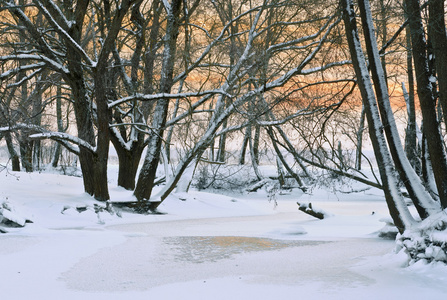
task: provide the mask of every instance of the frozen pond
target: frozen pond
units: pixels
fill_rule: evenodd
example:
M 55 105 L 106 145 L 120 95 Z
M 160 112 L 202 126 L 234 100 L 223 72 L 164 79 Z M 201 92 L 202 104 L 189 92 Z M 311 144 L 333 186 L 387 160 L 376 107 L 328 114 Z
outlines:
M 373 238 L 361 238 L 321 240 L 308 240 L 306 234 L 300 234 L 300 227 L 292 224 L 296 223 L 296 214 L 285 213 L 265 216 L 171 221 L 155 223 L 119 225 L 109 228 L 124 233 L 127 240 L 120 244 L 104 248 L 92 255 L 81 260 L 68 271 L 63 274 L 61 278 L 70 289 L 81 291 L 101 292 L 147 291 L 156 288 L 168 289 L 171 284 L 198 282 L 205 285 L 214 280 L 230 279 L 239 281 L 245 285 L 283 285 L 295 288 L 312 282 L 320 284 L 326 288 L 332 288 L 374 284 L 375 280 L 361 273 L 353 271 L 349 268 L 361 262 L 365 256 L 382 255 L 390 252 L 394 246 L 394 242 Z M 284 239 L 261 236 L 266 228 L 285 227 L 280 224 L 288 224 L 296 230 L 290 230 Z M 186 235 L 178 236 L 179 231 Z M 205 231 L 208 235 L 200 235 Z M 235 232 L 239 235 L 230 235 Z

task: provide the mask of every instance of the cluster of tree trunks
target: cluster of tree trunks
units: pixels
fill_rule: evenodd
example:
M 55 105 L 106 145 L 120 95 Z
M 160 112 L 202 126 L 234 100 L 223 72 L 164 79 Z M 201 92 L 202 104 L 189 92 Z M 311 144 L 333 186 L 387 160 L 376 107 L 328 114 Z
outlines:
M 446 208 L 445 185 L 447 180 L 445 167 L 447 162 L 443 146 L 439 123 L 436 113 L 436 101 L 427 56 L 427 46 L 422 23 L 420 6 L 417 0 L 406 0 L 405 5 L 407 12 L 416 77 L 417 90 L 421 105 L 424 135 L 427 141 L 427 147 L 432 161 L 436 161 L 436 167 L 432 166 L 436 183 L 438 199 L 433 199 L 426 189 L 405 155 L 396 129 L 388 95 L 388 88 L 375 37 L 371 11 L 368 0 L 358 0 L 369 65 L 363 53 L 356 22 L 353 0 L 341 0 L 342 5 L 347 38 L 351 55 L 369 126 L 369 133 L 374 149 L 376 160 L 378 164 L 386 199 L 391 216 L 400 233 L 411 228 L 416 222 L 405 205 L 397 177 L 396 171 L 404 184 L 421 218 L 424 219 L 441 211 Z M 437 5 L 435 0 L 428 5 Z

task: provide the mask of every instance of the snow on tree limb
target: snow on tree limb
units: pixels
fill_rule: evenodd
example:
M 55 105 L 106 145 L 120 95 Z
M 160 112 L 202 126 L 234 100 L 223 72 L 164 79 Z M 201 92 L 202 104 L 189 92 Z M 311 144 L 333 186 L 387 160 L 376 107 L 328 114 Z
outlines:
M 45 63 L 46 65 L 54 70 L 59 72 L 68 74 L 69 72 L 67 68 L 58 62 L 44 55 L 32 54 L 12 54 L 10 55 L 0 56 L 0 61 L 15 60 L 32 60 L 41 61 Z
M 170 4 L 169 4 L 168 0 L 162 0 L 163 4 L 164 7 L 167 13 L 167 14 L 171 14 L 172 13 L 172 9 Z
M 45 63 L 35 63 L 37 64 L 32 64 L 16 67 L 18 68 L 10 69 L 8 70 L 3 73 L 0 74 L 0 80 L 3 80 L 9 77 L 17 74 L 20 72 L 29 70 L 40 69 L 46 65 Z
M 69 29 L 71 24 L 70 23 L 66 18 L 60 9 L 58 5 L 53 2 L 55 1 L 49 0 L 44 0 L 42 1 L 38 0 L 34 0 L 38 5 L 40 7 L 44 5 L 45 5 L 45 9 L 49 11 L 59 26 L 64 28 L 65 31 Z
M 83 140 L 79 138 L 66 133 L 60 132 L 50 132 L 43 127 L 31 124 L 26 124 L 20 123 L 12 126 L 0 127 L 0 132 L 9 132 L 19 130 L 28 130 L 34 132 L 38 132 L 40 133 L 31 134 L 29 137 L 32 139 L 51 139 L 61 143 L 63 145 L 71 152 L 79 155 L 79 149 L 77 146 L 83 147 L 94 153 L 96 152 L 96 147 L 91 146 L 90 144 Z
M 163 99 L 178 99 L 183 98 L 200 97 L 208 95 L 222 94 L 230 98 L 233 96 L 231 95 L 221 89 L 212 90 L 200 92 L 176 93 L 168 93 L 148 94 L 144 94 L 138 93 L 134 95 L 122 98 L 112 102 L 108 103 L 109 108 L 113 108 L 121 104 L 136 100 L 145 101 L 155 101 Z
M 85 62 L 86 63 L 90 66 L 94 66 L 97 64 L 96 63 L 92 61 L 79 44 L 74 41 L 74 40 L 62 27 L 53 17 L 43 4 L 38 0 L 34 0 L 34 1 L 37 5 L 46 18 L 56 31 L 64 37 L 67 42 L 71 44 L 71 45 L 81 56 Z M 58 19 L 63 20 L 68 23 L 62 25 L 69 29 L 69 24 L 65 18 L 60 18 Z M 53 1 L 45 1 L 47 5 L 48 3 Z M 57 12 L 59 10 L 53 10 Z
M 66 133 L 58 132 L 46 132 L 48 133 L 43 133 L 33 134 L 29 136 L 30 138 L 35 139 L 52 139 L 58 141 L 66 141 L 74 144 L 89 150 L 90 151 L 94 153 L 96 152 L 96 147 L 94 147 L 85 141 L 79 138 Z M 75 151 L 78 152 L 80 151 Z

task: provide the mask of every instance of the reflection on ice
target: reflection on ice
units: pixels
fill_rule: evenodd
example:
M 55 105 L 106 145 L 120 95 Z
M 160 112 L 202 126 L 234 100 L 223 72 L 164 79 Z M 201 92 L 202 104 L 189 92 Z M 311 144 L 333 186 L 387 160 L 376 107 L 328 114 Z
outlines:
M 213 262 L 224 259 L 227 259 L 234 255 L 239 254 L 256 251 L 266 251 L 277 250 L 289 247 L 312 246 L 329 243 L 325 241 L 298 241 L 278 240 L 266 238 L 235 236 L 187 236 L 185 237 L 166 237 L 162 240 L 174 253 L 174 259 L 178 261 L 194 263 Z

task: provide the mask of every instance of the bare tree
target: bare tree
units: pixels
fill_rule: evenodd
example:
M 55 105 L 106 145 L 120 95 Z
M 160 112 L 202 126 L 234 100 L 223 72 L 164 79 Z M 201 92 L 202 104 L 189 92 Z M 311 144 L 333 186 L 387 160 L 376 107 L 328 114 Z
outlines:
M 83 175 L 85 191 L 101 201 L 109 199 L 107 183 L 107 163 L 109 143 L 109 111 L 107 95 L 104 89 L 106 85 L 108 60 L 116 38 L 121 29 L 122 20 L 129 10 L 132 1 L 122 1 L 115 9 L 115 13 L 110 20 L 110 25 L 107 29 L 107 34 L 102 41 L 100 50 L 97 56 L 92 59 L 84 49 L 88 44 L 90 38 L 84 27 L 90 1 L 77 1 L 76 6 L 70 1 L 66 2 L 60 7 L 53 1 L 34 1 L 35 6 L 39 11 L 45 21 L 52 30 L 48 31 L 39 31 L 34 19 L 27 17 L 29 12 L 9 1 L 1 1 L 4 6 L 23 28 L 27 30 L 25 36 L 31 48 L 29 51 L 21 50 L 13 54 L 1 57 L 3 61 L 14 60 L 30 62 L 22 68 L 29 67 L 31 63 L 37 62 L 39 67 L 48 69 L 61 75 L 64 81 L 69 85 L 71 89 L 78 132 L 78 136 L 74 137 L 64 133 L 56 132 L 50 132 L 34 135 L 34 138 L 49 138 L 59 141 L 68 141 L 79 146 L 79 158 Z M 110 6 L 109 1 L 104 1 L 103 6 Z M 93 93 L 89 92 L 90 85 L 94 86 Z M 95 133 L 95 124 L 99 134 Z M 54 32 L 58 35 L 55 39 Z

